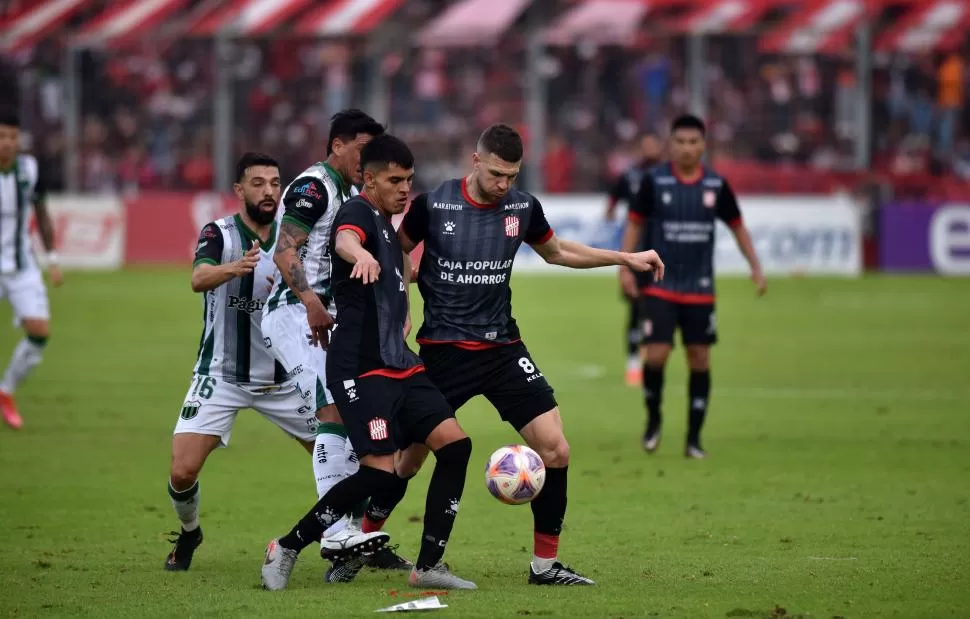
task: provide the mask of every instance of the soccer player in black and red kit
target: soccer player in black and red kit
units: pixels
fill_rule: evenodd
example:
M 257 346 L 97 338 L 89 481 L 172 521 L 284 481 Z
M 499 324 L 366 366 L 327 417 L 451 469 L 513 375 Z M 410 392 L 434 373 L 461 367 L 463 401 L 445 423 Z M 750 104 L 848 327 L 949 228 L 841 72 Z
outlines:
M 685 456 L 698 459 L 706 456 L 701 445 L 701 431 L 707 412 L 711 382 L 710 371 L 710 348 L 717 340 L 715 312 L 714 268 L 715 218 L 724 221 L 731 229 L 742 253 L 748 262 L 759 295 L 765 293 L 766 283 L 748 231 L 743 223 L 735 194 L 726 180 L 701 162 L 705 146 L 705 126 L 699 118 L 685 114 L 672 123 L 669 147 L 670 162 L 652 168 L 642 179 L 637 197 L 632 203 L 623 242 L 623 249 L 631 249 L 643 242 L 661 252 L 670 267 L 664 280 L 641 287 L 641 317 L 646 353 L 643 371 L 643 383 L 648 419 L 642 447 L 650 454 L 658 448 L 662 421 L 661 404 L 665 364 L 672 349 L 675 331 L 679 326 L 690 370 L 688 427 Z M 621 268 L 624 289 L 633 286 L 633 273 Z
M 660 163 L 663 155 L 663 144 L 656 134 L 647 133 L 640 140 L 640 157 L 638 161 L 616 178 L 609 190 L 607 207 L 605 217 L 606 221 L 614 221 L 617 207 L 620 202 L 625 202 L 628 208 L 638 193 L 641 181 L 649 169 Z M 640 334 L 641 328 L 639 318 L 639 287 L 647 285 L 649 277 L 639 276 L 637 280 L 638 286 L 632 286 L 627 290 L 621 290 L 628 305 L 628 315 L 626 337 L 627 364 L 625 378 L 629 386 L 640 386 L 642 382 L 640 347 L 642 338 Z
M 548 472 L 543 490 L 531 503 L 534 519 L 534 553 L 528 580 L 529 584 L 590 585 L 594 582 L 558 561 L 558 544 L 566 509 L 569 450 L 554 392 L 525 346 L 511 312 L 510 279 L 514 257 L 523 242 L 532 246 L 548 263 L 581 269 L 623 264 L 637 271 L 654 271 L 660 279 L 664 266 L 656 252 L 624 253 L 593 248 L 558 238 L 550 227 L 537 198 L 512 187 L 520 169 L 523 152 L 521 136 L 508 125 L 490 126 L 480 137 L 473 159 L 473 171 L 468 177 L 447 181 L 431 192 L 415 198 L 398 231 L 405 252 L 425 242 L 417 283 L 424 299 L 424 321 L 417 337 L 428 376 L 456 410 L 476 395 L 483 395 L 542 458 Z M 404 493 L 407 479 L 416 473 L 427 450 L 413 446 L 405 451 L 396 471 L 401 480 L 397 497 L 373 497 L 362 524 L 365 532 L 378 530 Z
M 327 385 L 336 400 L 351 442 L 360 457 L 360 470 L 333 486 L 288 534 L 269 542 L 262 568 L 262 586 L 273 591 L 285 588 L 300 550 L 319 541 L 325 530 L 368 496 L 381 496 L 387 487 L 395 485 L 394 460 L 397 452 L 415 441 L 435 451 L 436 463 L 428 491 L 420 554 L 409 578 L 409 584 L 418 588 L 475 589 L 475 584 L 454 575 L 440 562 L 458 512 L 472 445 L 455 419 L 453 409 L 429 379 L 423 363 L 404 342 L 409 309 L 407 291 L 409 273 L 396 232 L 389 221 L 392 215 L 404 212 L 414 174 L 414 158 L 407 146 L 395 137 L 385 134 L 374 137 L 360 152 L 365 190 L 342 205 L 335 216 L 329 250 L 332 267 L 332 291 L 340 320 L 331 335 L 326 366 Z M 382 546 L 388 539 L 385 533 L 354 535 L 330 557 L 355 574 L 363 565 L 362 555 Z

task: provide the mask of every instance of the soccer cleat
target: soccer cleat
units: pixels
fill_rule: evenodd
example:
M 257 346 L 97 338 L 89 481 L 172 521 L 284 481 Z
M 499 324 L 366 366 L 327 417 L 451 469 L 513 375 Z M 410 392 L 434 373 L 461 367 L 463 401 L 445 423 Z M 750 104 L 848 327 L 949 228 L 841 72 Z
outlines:
M 579 574 L 567 566 L 556 560 L 552 567 L 540 573 L 536 573 L 530 564 L 530 572 L 528 584 L 543 585 L 595 585 L 594 581 L 586 577 Z
M 0 411 L 6 424 L 13 429 L 21 429 L 23 425 L 23 421 L 18 411 L 12 395 L 0 390 Z
M 171 535 L 177 535 L 177 538 L 168 540 L 175 545 L 172 551 L 168 554 L 165 566 L 165 571 L 187 571 L 190 567 L 193 557 L 195 551 L 203 541 L 202 529 L 199 527 L 192 531 L 188 532 L 182 529 L 180 533 L 171 532 Z
M 706 458 L 706 453 L 700 446 L 688 444 L 685 448 L 685 457 L 689 459 L 698 459 L 698 460 Z
M 348 583 L 353 581 L 364 566 L 367 561 L 367 557 L 363 556 L 353 557 L 345 561 L 334 562 L 324 576 L 324 580 L 329 583 Z
M 411 570 L 414 564 L 402 557 L 395 552 L 399 546 L 394 546 L 385 546 L 370 556 L 366 558 L 366 567 L 374 569 L 393 570 Z
M 321 546 L 321 556 L 325 559 L 335 562 L 343 561 L 358 556 L 375 552 L 385 545 L 389 540 L 389 535 L 382 531 L 367 533 L 352 529 L 346 529 L 329 538 L 323 540 Z
M 284 548 L 278 544 L 278 538 L 270 541 L 267 547 L 264 562 L 261 571 L 262 586 L 266 589 L 275 591 L 285 589 L 299 554 L 294 550 Z
M 477 585 L 470 581 L 461 578 L 450 572 L 449 567 L 445 564 L 440 562 L 432 568 L 421 570 L 416 567 L 412 568 L 408 581 L 409 585 L 416 588 L 437 589 L 477 589 Z
M 658 430 L 652 433 L 648 430 L 644 435 L 642 441 L 642 446 L 645 451 L 650 454 L 654 453 L 659 447 L 661 435 L 660 431 Z

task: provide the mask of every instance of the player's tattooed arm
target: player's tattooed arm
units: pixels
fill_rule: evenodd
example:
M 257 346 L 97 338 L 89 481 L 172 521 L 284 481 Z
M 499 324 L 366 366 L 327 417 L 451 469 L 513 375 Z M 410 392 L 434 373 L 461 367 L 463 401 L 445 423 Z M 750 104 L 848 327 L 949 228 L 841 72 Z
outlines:
M 303 294 L 311 290 L 303 267 L 298 255 L 299 248 L 305 243 L 308 237 L 308 232 L 297 223 L 284 218 L 281 224 L 274 257 L 274 261 L 279 269 L 284 280 L 290 288 L 302 298 Z

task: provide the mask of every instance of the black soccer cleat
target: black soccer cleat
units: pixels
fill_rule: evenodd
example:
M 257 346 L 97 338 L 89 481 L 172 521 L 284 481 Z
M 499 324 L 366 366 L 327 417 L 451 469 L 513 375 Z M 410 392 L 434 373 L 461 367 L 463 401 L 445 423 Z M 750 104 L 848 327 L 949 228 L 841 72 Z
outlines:
M 409 571 L 414 567 L 412 563 L 396 553 L 399 546 L 395 545 L 393 546 L 385 546 L 380 549 L 367 558 L 365 566 L 372 569 L 391 570 L 405 570 Z
M 332 583 L 349 583 L 353 581 L 364 566 L 368 558 L 362 555 L 341 561 L 335 561 L 325 574 L 324 578 L 325 582 Z
M 168 556 L 165 564 L 165 571 L 187 571 L 190 567 L 193 557 L 195 551 L 203 541 L 202 529 L 199 527 L 189 533 L 183 529 L 181 533 L 171 532 L 170 535 L 177 535 L 177 538 L 168 540 L 175 545 L 175 546 Z
M 528 583 L 538 585 L 558 585 L 562 586 L 583 585 L 595 585 L 594 581 L 586 577 L 581 575 L 557 560 L 550 569 L 537 574 L 530 564 L 530 573 Z

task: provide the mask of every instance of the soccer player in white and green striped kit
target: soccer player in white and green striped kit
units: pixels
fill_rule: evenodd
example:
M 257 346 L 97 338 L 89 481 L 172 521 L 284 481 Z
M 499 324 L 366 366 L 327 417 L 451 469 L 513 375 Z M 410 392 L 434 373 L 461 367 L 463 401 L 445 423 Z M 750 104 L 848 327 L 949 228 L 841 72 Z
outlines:
M 302 389 L 265 347 L 261 328 L 262 310 L 270 291 L 269 280 L 275 269 L 273 256 L 281 182 L 278 165 L 270 156 L 249 152 L 238 161 L 234 189 L 242 204 L 239 213 L 208 223 L 203 228 L 197 245 L 191 281 L 193 291 L 203 293 L 203 330 L 193 376 L 174 431 L 168 491 L 182 527 L 164 566 L 168 571 L 185 571 L 190 567 L 195 550 L 203 540 L 199 523 L 200 486 L 198 476 L 210 452 L 228 444 L 239 409 L 253 408 L 312 451 L 317 424 L 312 393 Z

